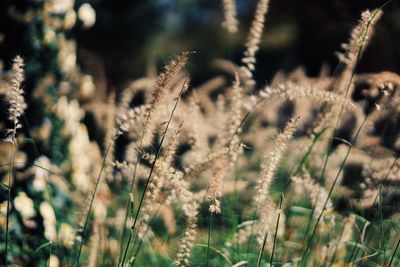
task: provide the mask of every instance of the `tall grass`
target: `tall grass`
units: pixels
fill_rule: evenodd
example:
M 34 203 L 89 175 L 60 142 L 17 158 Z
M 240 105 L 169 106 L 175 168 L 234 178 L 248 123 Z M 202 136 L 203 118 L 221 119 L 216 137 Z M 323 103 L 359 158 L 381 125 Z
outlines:
M 357 67 L 387 2 L 379 9 L 363 12 L 342 52 L 338 54 L 339 66 L 333 76 L 313 78 L 284 74 L 261 88 L 254 80 L 253 73 L 256 69 L 256 53 L 259 49 L 270 1 L 259 0 L 249 32 L 241 65 L 223 62 L 227 83 L 207 83 L 196 90 L 189 88 L 189 76 L 185 69 L 191 53 L 185 52 L 172 59 L 156 77 L 151 76 L 134 82 L 121 94 L 109 101 L 104 109 L 111 119 L 104 123 L 99 115 L 96 122 L 105 129 L 108 140 L 91 140 L 82 118 L 88 111 L 69 95 L 60 96 L 52 108 L 54 116 L 59 117 L 60 125 L 51 129 L 63 136 L 68 146 L 64 162 L 49 161 L 50 167 L 27 162 L 22 169 L 16 156 L 26 150 L 24 133 L 17 134 L 25 107 L 21 85 L 23 78 L 23 62 L 19 56 L 14 61 L 9 95 L 5 98 L 9 106 L 11 126 L 7 130 L 10 160 L 0 166 L 8 168 L 7 184 L 2 182 L 2 190 L 6 192 L 5 213 L 4 246 L 0 246 L 5 265 L 24 265 L 32 258 L 38 259 L 38 266 L 203 266 L 397 266 L 400 262 L 397 252 L 400 242 L 397 236 L 400 225 L 394 197 L 398 191 L 399 164 L 396 145 L 384 145 L 385 129 L 392 119 L 398 119 L 400 79 L 397 74 L 378 73 L 368 77 L 370 95 L 365 93 L 360 101 Z M 232 34 L 238 31 L 238 20 L 234 1 L 223 1 L 225 20 L 223 24 Z M 66 209 L 60 203 L 71 205 L 84 215 L 62 214 Z M 37 213 L 38 207 L 48 201 L 53 214 Z M 20 252 L 34 244 L 36 249 L 26 257 Z M 45 225 L 46 216 L 58 217 L 54 225 Z M 36 233 L 35 240 L 29 239 L 31 233 Z M 101 154 L 100 143 L 106 144 Z M 81 231 L 74 231 L 83 222 Z M 43 252 L 49 246 L 48 253 Z

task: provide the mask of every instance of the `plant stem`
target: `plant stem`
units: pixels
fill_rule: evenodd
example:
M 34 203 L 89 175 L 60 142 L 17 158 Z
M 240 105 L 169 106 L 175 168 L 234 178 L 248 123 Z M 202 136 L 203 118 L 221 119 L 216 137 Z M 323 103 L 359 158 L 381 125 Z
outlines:
M 340 167 L 340 169 L 332 185 L 327 198 L 324 204 L 323 209 L 318 217 L 317 222 L 314 228 L 311 236 L 307 243 L 306 248 L 303 254 L 301 261 L 300 266 L 302 266 L 306 256 L 312 240 L 322 216 L 324 210 L 331 194 L 335 185 L 344 166 L 344 164 L 348 157 L 352 146 L 350 146 L 343 161 Z M 328 145 L 323 167 L 320 176 L 320 181 L 323 176 L 326 168 L 329 157 L 329 151 L 331 146 L 333 142 L 333 138 L 331 139 Z M 344 104 L 342 104 L 338 115 L 336 120 L 334 129 L 332 137 L 336 135 L 337 128 L 342 114 L 344 110 Z M 355 74 L 355 65 L 349 80 L 347 84 L 344 97 L 347 98 L 349 90 L 352 84 L 353 79 Z M 366 40 L 368 30 L 373 18 L 378 13 L 375 13 L 371 19 L 366 27 L 366 31 L 362 37 L 362 44 L 364 44 L 365 38 Z M 353 140 L 353 143 L 357 138 L 361 129 L 365 122 L 368 116 L 368 113 L 358 130 Z M 363 45 L 359 49 L 356 60 L 356 65 L 359 61 L 363 50 Z M 380 7 L 382 8 L 392 0 L 389 0 Z M 308 231 L 306 231 L 305 238 L 308 234 Z
M 353 146 L 349 146 L 345 156 L 341 164 L 338 172 L 332 184 L 328 193 L 328 195 L 325 201 L 321 211 L 317 219 L 317 221 L 314 227 L 310 238 L 309 238 L 301 260 L 300 267 L 303 263 L 308 253 L 308 248 L 309 250 L 310 246 L 319 224 L 322 218 L 323 213 L 330 198 L 332 194 L 334 188 L 344 167 L 346 161 L 351 151 L 352 147 Z M 368 117 L 368 113 L 364 119 L 357 131 L 352 141 L 355 142 L 358 136 Z
M 11 178 L 13 174 L 13 165 L 15 154 L 15 149 L 16 151 L 15 144 L 13 144 L 12 147 L 11 159 L 10 164 L 10 170 L 8 178 L 8 189 L 7 208 L 6 213 L 7 211 L 6 218 L 6 227 L 5 254 L 5 266 L 7 267 L 8 265 L 8 258 L 7 260 L 8 252 L 9 230 L 9 215 L 10 211 L 11 191 Z
M 80 242 L 77 258 L 75 264 L 75 266 L 79 266 L 79 262 L 83 245 L 87 230 L 90 217 L 91 211 L 94 201 L 98 187 L 100 183 L 102 173 L 104 169 L 106 163 L 106 159 L 111 147 L 113 144 L 117 136 L 116 135 L 112 142 L 111 141 L 109 145 L 107 148 L 104 156 L 103 159 L 102 165 L 98 176 L 96 182 L 93 194 L 92 195 L 87 214 L 82 235 L 82 238 Z
M 156 163 L 159 156 L 161 152 L 161 148 L 163 144 L 166 134 L 169 128 L 169 126 L 172 120 L 173 116 L 183 92 L 186 87 L 187 78 L 186 78 L 180 91 L 178 97 L 177 97 L 173 108 L 168 121 L 166 125 L 159 144 L 157 148 L 155 157 L 152 163 L 152 165 L 145 186 L 143 193 L 141 197 L 134 221 L 132 227 L 131 225 L 131 230 L 129 236 L 124 252 L 120 266 L 123 266 L 124 262 L 125 262 L 130 243 L 132 240 L 132 231 L 135 229 L 136 225 L 144 200 L 154 169 Z
M 270 259 L 270 266 L 272 266 L 272 265 L 274 254 L 276 243 L 276 242 L 278 231 L 279 224 L 281 212 L 282 212 L 283 192 L 281 195 L 281 198 L 279 206 L 279 211 L 277 221 L 275 232 L 274 240 L 273 243 L 273 247 Z
M 389 267 L 391 266 L 395 256 L 400 244 L 400 237 L 397 243 L 394 251 L 391 258 L 389 263 L 388 266 Z
M 382 185 L 379 185 L 379 208 L 380 218 L 380 222 L 381 238 L 380 236 L 381 242 L 381 250 L 383 250 L 383 261 L 382 266 L 386 265 L 385 264 L 385 254 L 386 254 L 384 242 L 384 231 L 383 220 L 382 203 Z
M 211 231 L 212 223 L 213 213 L 210 213 L 210 217 L 208 231 L 208 237 L 207 250 L 206 267 L 210 266 L 209 265 L 209 252 L 211 237 Z

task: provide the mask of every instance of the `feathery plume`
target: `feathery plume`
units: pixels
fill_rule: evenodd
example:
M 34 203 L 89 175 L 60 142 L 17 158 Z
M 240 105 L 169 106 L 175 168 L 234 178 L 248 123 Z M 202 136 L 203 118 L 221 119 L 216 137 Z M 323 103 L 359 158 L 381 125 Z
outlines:
M 174 261 L 173 266 L 178 267 L 184 267 L 189 266 L 190 261 L 191 253 L 195 240 L 196 236 L 197 222 L 198 206 L 197 202 L 192 201 L 189 206 L 187 204 L 187 210 L 186 214 L 187 218 L 187 222 L 184 234 L 184 236 L 180 242 L 178 248 L 178 252 Z
M 250 32 L 247 38 L 246 47 L 242 61 L 244 65 L 242 68 L 243 74 L 246 78 L 246 84 L 252 85 L 255 83 L 252 79 L 252 73 L 255 69 L 255 65 L 256 61 L 255 56 L 256 52 L 259 50 L 259 46 L 261 39 L 264 26 L 265 18 L 266 12 L 267 14 L 269 4 L 269 0 L 259 0 L 257 7 L 255 16 L 250 29 Z
M 333 105 L 338 104 L 344 104 L 344 106 L 350 108 L 354 108 L 354 104 L 351 100 L 344 97 L 335 93 L 328 91 L 324 91 L 312 86 L 305 86 L 301 85 L 291 82 L 284 82 L 276 85 L 272 87 L 268 86 L 259 92 L 259 96 L 261 99 L 266 98 L 278 97 L 284 100 L 297 100 L 303 98 L 311 99 L 315 101 L 328 103 Z
M 179 136 L 181 131 L 182 123 L 177 130 L 171 135 L 170 141 L 167 147 L 166 147 L 164 155 L 158 160 L 155 166 L 155 174 L 149 184 L 145 199 L 144 205 L 142 211 L 142 217 L 139 226 L 138 231 L 138 235 L 140 239 L 144 238 L 145 233 L 147 232 L 148 224 L 150 220 L 155 207 L 157 203 L 157 199 L 159 195 L 161 189 L 166 180 L 172 175 L 173 171 L 173 167 L 171 167 L 173 161 L 173 157 L 176 151 L 177 146 L 179 141 Z
M 375 10 L 371 13 L 368 9 L 362 13 L 358 24 L 351 33 L 350 39 L 348 43 L 341 46 L 345 49 L 344 53 L 337 53 L 340 62 L 344 63 L 344 68 L 340 75 L 333 86 L 333 91 L 340 95 L 344 95 L 345 98 L 352 95 L 352 92 L 354 88 L 353 81 L 354 70 L 359 59 L 363 51 L 367 45 L 374 32 L 374 26 L 376 22 L 380 17 L 383 11 L 379 10 Z M 335 112 L 335 107 L 329 104 L 322 107 L 315 121 L 311 131 L 313 134 L 321 130 L 326 124 Z
M 211 181 L 209 186 L 207 198 L 211 203 L 209 207 L 209 212 L 219 214 L 221 211 L 221 204 L 219 199 L 218 198 L 222 196 L 222 185 L 224 177 L 228 168 L 228 163 L 226 159 L 222 159 L 215 162 L 212 169 L 212 174 Z
M 336 54 L 339 60 L 347 66 L 345 67 L 353 69 L 357 63 L 358 58 L 360 53 L 365 49 L 369 42 L 369 41 L 373 34 L 374 30 L 374 24 L 378 21 L 382 14 L 382 11 L 377 9 L 372 11 L 366 10 L 362 12 L 361 17 L 357 26 L 353 29 L 351 33 L 349 42 L 341 45 L 344 50 L 343 54 L 339 52 Z
M 351 33 L 349 42 L 345 44 L 342 44 L 342 48 L 344 48 L 344 53 L 336 53 L 340 62 L 342 62 L 345 66 L 333 89 L 336 93 L 340 94 L 344 94 L 348 86 L 352 87 L 351 86 L 353 73 L 356 66 L 357 62 L 360 58 L 362 53 L 367 46 L 374 32 L 375 23 L 378 21 L 382 14 L 382 10 L 375 10 L 371 11 L 367 10 L 361 13 L 361 18 L 357 26 L 353 29 Z
M 150 144 L 153 138 L 154 130 L 155 126 L 154 115 L 156 111 L 158 103 L 159 103 L 165 93 L 170 87 L 171 83 L 174 78 L 183 68 L 187 64 L 189 52 L 183 52 L 182 54 L 176 57 L 176 59 L 170 61 L 164 68 L 164 72 L 160 74 L 157 78 L 149 105 L 149 109 L 144 123 L 144 130 L 142 140 L 142 144 L 146 145 Z
M 297 122 L 299 118 L 297 117 L 292 117 L 287 124 L 283 131 L 278 136 L 276 140 L 274 149 L 270 153 L 265 156 L 261 167 L 262 171 L 259 179 L 257 188 L 257 192 L 255 196 L 254 201 L 255 209 L 258 214 L 260 210 L 260 205 L 263 205 L 263 203 L 266 203 L 271 185 L 274 177 L 275 172 L 286 148 L 294 133 L 296 129 Z
M 224 18 L 224 22 L 222 23 L 223 27 L 227 29 L 230 33 L 236 33 L 238 30 L 238 24 L 236 6 L 235 0 L 223 0 Z
M 147 105 L 140 105 L 142 106 L 132 108 L 125 111 L 122 108 L 122 114 L 118 115 L 117 119 L 117 127 L 118 131 L 120 131 L 124 133 L 128 133 L 130 137 L 136 140 L 139 138 L 140 134 L 140 128 L 141 130 L 144 123 L 145 118 L 150 106 L 146 104 Z
M 235 81 L 234 85 L 232 89 L 232 96 L 230 113 L 230 117 L 228 123 L 228 138 L 230 138 L 229 149 L 230 158 L 229 163 L 232 165 L 234 165 L 237 159 L 241 149 L 236 149 L 240 144 L 240 140 L 239 135 L 241 131 L 240 125 L 242 118 L 242 108 L 243 96 L 242 89 L 240 85 L 239 77 L 236 73 L 235 77 Z
M 23 114 L 26 108 L 26 104 L 23 96 L 24 92 L 21 86 L 24 79 L 24 69 L 23 71 L 24 64 L 23 60 L 20 56 L 16 56 L 13 61 L 12 70 L 12 75 L 9 93 L 8 96 L 8 101 L 10 105 L 9 110 L 9 120 L 13 122 L 13 128 L 7 130 L 7 136 L 6 141 L 16 144 L 17 140 L 16 139 L 16 133 L 17 129 L 21 128 L 22 126 L 20 122 L 20 118 Z
M 121 94 L 119 106 L 119 109 L 120 115 L 127 113 L 130 108 L 130 104 L 132 100 L 136 94 L 142 91 L 145 93 L 145 101 L 143 102 L 147 103 L 148 93 L 146 92 L 150 91 L 154 84 L 154 79 L 149 78 L 145 77 L 146 78 L 141 78 L 134 81 L 126 88 L 125 88 Z
M 166 182 L 168 188 L 170 192 L 165 202 L 169 205 L 175 202 L 180 204 L 184 213 L 186 217 L 186 226 L 184 236 L 180 242 L 178 248 L 178 252 L 174 261 L 173 266 L 189 266 L 190 259 L 191 255 L 191 251 L 195 242 L 197 225 L 197 219 L 199 204 L 196 200 L 193 193 L 189 189 L 189 183 L 184 179 L 183 173 L 175 169 L 171 176 L 169 176 Z

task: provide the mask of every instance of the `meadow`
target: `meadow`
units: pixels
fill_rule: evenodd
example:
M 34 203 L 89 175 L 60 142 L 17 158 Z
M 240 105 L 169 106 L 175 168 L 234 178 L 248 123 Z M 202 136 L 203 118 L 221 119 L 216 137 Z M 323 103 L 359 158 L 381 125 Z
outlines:
M 189 66 L 197 51 L 182 51 L 164 62 L 161 68 L 153 67 L 145 77 L 134 78 L 122 92 L 110 90 L 105 101 L 99 101 L 93 77 L 78 67 L 76 43 L 66 34 L 75 24 L 90 28 L 95 23 L 96 13 L 88 3 L 75 10 L 72 5 L 40 0 L 31 11 L 13 11 L 16 19 L 37 30 L 31 32 L 33 55 L 30 59 L 22 51 L 0 67 L 0 106 L 2 110 L 0 153 L 0 266 L 233 266 L 400 266 L 399 159 L 400 145 L 399 132 L 400 76 L 393 72 L 359 73 L 357 68 L 371 41 L 390 1 L 378 8 L 363 11 L 342 46 L 336 49 L 337 65 L 334 72 L 323 68 L 317 77 L 309 77 L 301 67 L 289 73 L 278 70 L 272 80 L 261 84 L 254 78 L 264 27 L 268 27 L 269 0 L 258 0 L 254 10 L 254 17 L 247 32 L 240 62 L 218 58 L 212 60 L 219 74 L 192 87 Z M 240 21 L 235 0 L 224 0 L 220 3 L 222 11 L 221 26 L 230 35 L 238 34 Z

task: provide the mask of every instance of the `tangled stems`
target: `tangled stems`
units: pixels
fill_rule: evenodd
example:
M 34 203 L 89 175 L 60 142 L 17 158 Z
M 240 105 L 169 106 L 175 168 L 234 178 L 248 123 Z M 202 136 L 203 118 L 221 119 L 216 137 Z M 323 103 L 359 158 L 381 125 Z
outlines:
M 128 239 L 123 255 L 122 259 L 119 266 L 123 266 L 126 259 L 127 254 L 131 241 L 132 241 L 133 231 L 135 229 L 139 216 L 149 184 L 151 180 L 155 165 L 159 156 L 160 155 L 162 146 L 165 139 L 166 134 L 168 130 L 174 114 L 177 107 L 182 94 L 186 87 L 187 78 L 186 78 L 180 91 L 178 96 L 177 97 L 173 108 L 168 121 L 166 125 L 159 144 L 156 151 L 157 151 L 154 159 L 152 163 L 148 178 L 147 179 L 144 190 L 139 203 L 138 209 L 136 213 L 135 217 Z

